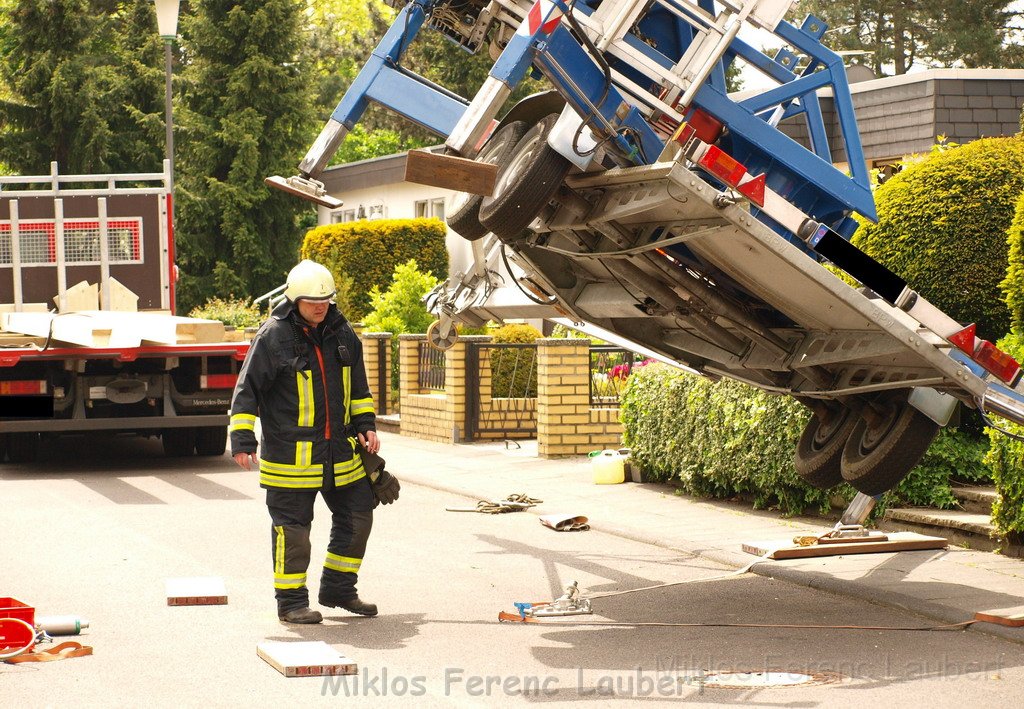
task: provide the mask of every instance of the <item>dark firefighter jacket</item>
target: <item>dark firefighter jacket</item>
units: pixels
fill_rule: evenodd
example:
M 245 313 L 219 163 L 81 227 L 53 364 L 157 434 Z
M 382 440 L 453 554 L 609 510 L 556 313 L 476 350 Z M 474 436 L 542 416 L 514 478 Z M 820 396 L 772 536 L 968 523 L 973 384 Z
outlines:
M 257 415 L 261 420 L 260 483 L 264 488 L 320 489 L 325 469 L 333 470 L 335 486 L 341 487 L 366 476 L 356 450 L 356 434 L 375 430 L 375 416 L 364 370 L 361 342 L 333 303 L 324 321 L 315 329 L 303 322 L 294 304 L 286 299 L 259 330 L 245 358 L 233 395 L 229 430 L 232 455 L 257 451 L 254 427 Z

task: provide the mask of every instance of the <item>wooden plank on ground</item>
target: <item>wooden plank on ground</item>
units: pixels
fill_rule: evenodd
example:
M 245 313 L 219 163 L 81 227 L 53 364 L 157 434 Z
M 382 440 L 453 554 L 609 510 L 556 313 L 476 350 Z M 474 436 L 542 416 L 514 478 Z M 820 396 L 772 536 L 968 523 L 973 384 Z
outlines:
M 357 675 L 358 668 L 355 661 L 343 655 L 323 641 L 290 642 L 278 641 L 266 641 L 257 644 L 257 655 L 287 677 L 338 675 Z
M 934 537 L 907 532 L 889 533 L 887 541 L 876 541 L 803 546 L 793 545 L 791 540 L 770 540 L 742 543 L 743 552 L 778 560 L 857 554 L 940 549 L 944 549 L 949 544 L 945 538 Z
M 165 584 L 168 606 L 219 605 L 223 605 L 229 603 L 223 579 L 219 577 L 184 577 L 182 578 L 167 578 Z
M 496 165 L 476 161 L 458 157 L 419 150 L 408 151 L 404 180 L 411 182 L 487 196 L 493 192 L 497 171 Z
M 1016 606 L 1011 608 L 995 609 L 980 611 L 975 614 L 975 620 L 1002 625 L 1010 627 L 1024 627 L 1024 606 Z

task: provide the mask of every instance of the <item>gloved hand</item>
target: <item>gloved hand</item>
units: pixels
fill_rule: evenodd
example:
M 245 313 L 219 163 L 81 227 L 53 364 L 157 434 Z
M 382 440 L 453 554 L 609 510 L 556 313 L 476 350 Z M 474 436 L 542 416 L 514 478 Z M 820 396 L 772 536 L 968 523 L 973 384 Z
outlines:
M 390 504 L 399 498 L 400 486 L 398 479 L 386 470 L 383 470 L 370 476 L 372 489 L 379 502 L 385 505 Z

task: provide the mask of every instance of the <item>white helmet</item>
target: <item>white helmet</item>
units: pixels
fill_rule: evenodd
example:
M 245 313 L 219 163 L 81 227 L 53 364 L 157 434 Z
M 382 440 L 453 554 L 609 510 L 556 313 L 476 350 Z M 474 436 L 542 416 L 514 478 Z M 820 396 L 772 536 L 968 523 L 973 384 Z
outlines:
M 322 265 L 309 260 L 303 260 L 292 268 L 287 277 L 286 297 L 293 302 L 303 298 L 319 300 L 333 297 L 336 292 L 336 286 L 332 275 L 328 269 Z

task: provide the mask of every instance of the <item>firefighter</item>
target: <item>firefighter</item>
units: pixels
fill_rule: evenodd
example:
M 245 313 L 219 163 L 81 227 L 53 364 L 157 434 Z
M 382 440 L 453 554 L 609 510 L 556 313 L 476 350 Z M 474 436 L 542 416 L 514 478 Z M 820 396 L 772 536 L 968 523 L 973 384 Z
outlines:
M 373 510 L 378 501 L 387 504 L 398 498 L 399 482 L 382 468 L 371 483 L 359 453 L 380 461 L 373 403 L 366 380 L 360 340 L 332 300 L 337 290 L 328 268 L 305 259 L 288 273 L 284 302 L 277 306 L 253 339 L 234 390 L 229 430 L 232 456 L 243 469 L 258 468 L 272 523 L 271 545 L 274 567 L 274 585 L 280 621 L 291 623 L 320 623 L 323 614 L 310 608 L 306 577 L 311 554 L 310 531 L 318 492 L 332 513 L 332 527 L 321 579 L 318 603 L 366 616 L 376 616 L 378 607 L 359 598 L 355 586 L 372 525 Z M 262 434 L 259 457 L 254 426 L 259 416 Z

